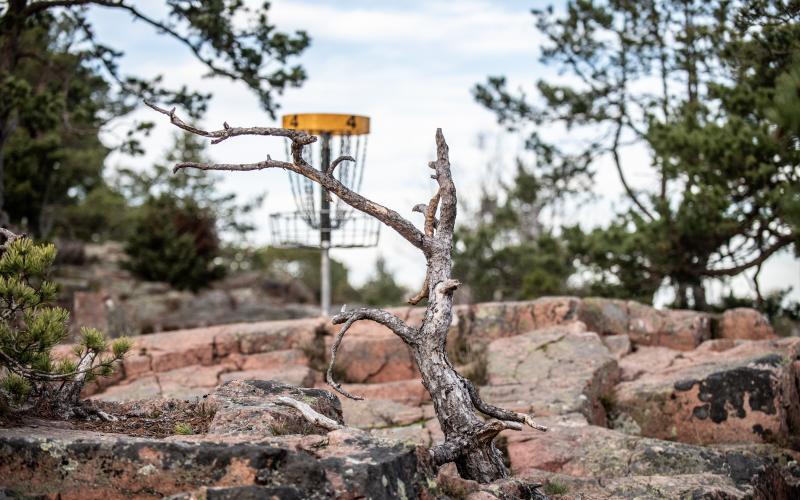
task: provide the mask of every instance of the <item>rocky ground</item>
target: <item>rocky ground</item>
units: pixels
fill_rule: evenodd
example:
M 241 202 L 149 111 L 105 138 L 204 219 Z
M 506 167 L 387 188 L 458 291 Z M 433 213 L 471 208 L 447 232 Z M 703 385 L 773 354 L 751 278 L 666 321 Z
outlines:
M 434 412 L 405 346 L 387 330 L 369 322 L 356 323 L 346 336 L 337 359 L 337 376 L 350 392 L 366 397 L 365 401 L 339 400 L 326 391 L 322 374 L 335 329 L 322 318 L 235 324 L 141 336 L 117 377 L 89 388 L 87 395 L 117 412 L 121 423 L 91 428 L 71 422 L 26 422 L 0 431 L 0 476 L 7 491 L 28 495 L 53 495 L 60 491 L 62 498 L 178 495 L 184 498 L 330 498 L 533 498 L 543 492 L 554 498 L 800 498 L 800 338 L 776 338 L 769 324 L 755 311 L 738 308 L 717 316 L 687 311 L 659 311 L 634 302 L 558 297 L 526 302 L 458 306 L 448 342 L 452 360 L 480 386 L 483 399 L 507 408 L 532 413 L 551 431 L 506 431 L 498 439 L 515 479 L 486 487 L 458 479 L 449 466 L 434 474 L 424 448 L 443 439 Z M 351 427 L 329 432 L 302 419 L 296 410 L 278 403 L 281 394 L 306 402 L 325 416 Z M 162 416 L 170 421 L 155 432 L 134 432 Z M 394 311 L 412 323 L 421 321 L 420 308 Z

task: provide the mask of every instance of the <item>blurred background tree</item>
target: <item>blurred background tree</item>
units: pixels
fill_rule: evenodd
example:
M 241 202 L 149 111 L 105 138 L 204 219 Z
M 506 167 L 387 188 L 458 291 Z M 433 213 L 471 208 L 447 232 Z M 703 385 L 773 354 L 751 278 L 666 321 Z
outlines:
M 407 289 L 397 283 L 392 272 L 388 268 L 385 258 L 379 255 L 376 261 L 375 269 L 372 274 L 363 285 L 359 288 L 360 302 L 367 305 L 376 306 L 397 306 L 405 303 L 410 293 Z
M 518 162 L 515 176 L 509 184 L 501 183 L 497 192 L 489 192 L 485 186 L 476 211 L 465 216 L 467 222 L 459 225 L 455 232 L 454 275 L 469 289 L 469 301 L 484 301 L 517 300 L 545 295 L 554 295 L 568 293 L 567 279 L 574 271 L 572 260 L 564 246 L 551 230 L 544 227 L 540 219 L 540 212 L 543 204 L 541 187 L 537 178 Z
M 798 136 L 800 37 L 800 7 L 794 2 L 754 0 L 742 1 L 649 0 L 644 2 L 570 1 L 563 16 L 551 9 L 533 10 L 539 30 L 549 42 L 542 50 L 542 60 L 569 77 L 537 82 L 538 98 L 533 101 L 523 93 L 509 90 L 505 77 L 492 77 L 474 88 L 475 97 L 509 128 L 530 133 L 527 143 L 535 158 L 535 175 L 556 200 L 592 193 L 598 167 L 612 165 L 628 201 L 610 225 L 586 231 L 578 226 L 565 228 L 563 234 L 591 293 L 650 301 L 658 289 L 668 285 L 674 292 L 674 306 L 705 309 L 707 280 L 738 275 L 759 266 L 774 253 L 797 243 L 797 185 L 800 180 Z M 648 165 L 623 164 L 623 151 L 635 145 L 646 149 Z M 651 175 L 646 183 L 633 184 L 627 175 L 634 166 L 637 173 L 649 168 Z M 563 133 L 579 139 L 583 147 L 563 147 Z M 546 137 L 545 128 L 561 132 L 559 140 Z
M 104 145 L 97 136 L 108 123 L 133 111 L 144 97 L 180 107 L 196 119 L 204 112 L 210 95 L 162 86 L 161 77 L 146 79 L 121 73 L 118 62 L 123 54 L 98 40 L 87 15 L 91 8 L 117 9 L 153 28 L 155 33 L 184 45 L 208 70 L 208 75 L 245 83 L 258 96 L 264 110 L 273 117 L 277 106 L 275 95 L 306 80 L 303 68 L 288 62 L 307 48 L 310 39 L 303 31 L 290 34 L 278 31 L 269 22 L 269 3 L 250 9 L 243 0 L 167 0 L 164 18 L 150 16 L 137 2 L 89 0 L 45 1 L 14 0 L 0 3 L 0 223 L 11 223 L 41 238 L 66 233 L 80 237 L 85 235 L 82 230 L 73 233 L 60 214 L 76 215 L 75 210 L 63 211 L 63 207 L 86 206 L 86 198 L 112 202 L 103 185 L 103 161 L 112 148 L 133 154 L 142 153 L 138 138 L 152 128 L 152 122 L 137 123 L 118 144 Z M 243 25 L 233 17 L 249 21 Z
M 224 276 L 227 267 L 223 266 L 221 232 L 227 232 L 241 238 L 254 227 L 245 221 L 246 216 L 261 204 L 261 197 L 244 204 L 238 203 L 234 193 L 219 193 L 216 187 L 220 182 L 220 176 L 198 171 L 183 171 L 174 175 L 168 166 L 158 165 L 147 171 L 121 169 L 116 187 L 128 202 L 127 219 L 123 221 L 124 230 L 115 231 L 124 235 L 125 249 L 128 259 L 124 266 L 142 279 L 167 282 L 179 289 L 197 290 Z M 204 155 L 204 145 L 193 135 L 183 133 L 175 136 L 175 145 L 165 158 L 170 165 L 179 162 L 209 162 Z M 101 227 L 110 227 L 111 220 Z
M 288 277 L 298 279 L 308 290 L 312 290 L 315 296 L 315 302 L 320 301 L 319 293 L 321 281 L 320 266 L 320 250 L 311 248 L 291 248 L 263 247 L 255 251 L 253 257 L 253 268 L 265 271 L 269 277 L 277 278 L 280 282 Z M 341 262 L 331 257 L 331 284 L 332 302 L 341 304 L 360 302 L 360 293 L 349 283 L 347 267 Z

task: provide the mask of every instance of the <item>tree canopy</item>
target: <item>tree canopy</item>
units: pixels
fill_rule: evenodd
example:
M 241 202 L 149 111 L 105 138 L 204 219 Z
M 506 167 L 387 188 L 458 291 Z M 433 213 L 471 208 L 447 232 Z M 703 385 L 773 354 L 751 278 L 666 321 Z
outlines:
M 477 100 L 495 112 L 501 124 L 529 133 L 528 148 L 536 155 L 535 173 L 557 198 L 591 193 L 593 183 L 602 165 L 612 165 L 628 202 L 608 226 L 585 232 L 577 226 L 564 232 L 579 262 L 595 277 L 590 285 L 608 294 L 650 299 L 662 284 L 674 287 L 677 306 L 705 307 L 705 280 L 736 275 L 759 266 L 774 253 L 797 242 L 797 186 L 800 179 L 800 150 L 797 131 L 800 100 L 797 83 L 800 78 L 800 6 L 795 2 L 756 0 L 652 0 L 633 2 L 579 0 L 568 2 L 564 14 L 551 8 L 533 11 L 538 29 L 547 38 L 540 60 L 564 73 L 564 78 L 537 81 L 537 99 L 510 89 L 505 77 L 492 77 L 474 89 Z M 644 146 L 648 154 L 647 165 L 626 163 L 625 150 L 634 145 Z M 647 183 L 633 183 L 627 175 L 632 167 L 651 172 Z M 580 139 L 581 146 L 564 146 L 563 133 Z
M 242 82 L 257 95 L 263 109 L 273 117 L 278 106 L 275 97 L 291 86 L 299 86 L 305 79 L 303 68 L 290 62 L 310 44 L 305 32 L 283 33 L 269 22 L 269 3 L 250 9 L 243 0 L 167 0 L 161 14 L 151 14 L 141 3 L 121 0 L 65 0 L 43 1 L 13 0 L 0 2 L 0 215 L 36 234 L 48 234 L 61 207 L 78 204 L 102 183 L 102 164 L 111 147 L 135 154 L 142 152 L 137 138 L 151 129 L 152 123 L 140 123 L 130 129 L 116 144 L 101 144 L 97 134 L 112 121 L 126 115 L 147 98 L 186 109 L 195 118 L 203 114 L 210 96 L 187 88 L 166 88 L 160 75 L 150 79 L 124 73 L 119 64 L 123 53 L 97 37 L 89 17 L 92 9 L 113 9 L 129 15 L 133 21 L 152 27 L 154 33 L 183 45 L 207 70 L 207 76 Z
M 562 243 L 549 229 L 544 227 L 539 216 L 543 204 L 539 180 L 519 162 L 515 175 L 510 183 L 502 183 L 498 192 L 492 192 L 484 188 L 477 209 L 471 214 L 467 223 L 458 226 L 455 234 L 454 275 L 465 283 L 469 291 L 471 301 L 516 300 L 550 294 L 564 294 L 567 290 L 567 280 L 574 271 L 571 257 Z

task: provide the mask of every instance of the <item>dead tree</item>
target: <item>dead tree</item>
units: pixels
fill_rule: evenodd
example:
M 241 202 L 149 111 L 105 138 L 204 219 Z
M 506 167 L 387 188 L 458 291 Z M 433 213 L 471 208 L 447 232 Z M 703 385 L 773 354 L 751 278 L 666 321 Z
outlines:
M 544 431 L 530 416 L 496 407 L 483 401 L 474 385 L 456 371 L 446 353 L 446 340 L 452 317 L 453 294 L 460 282 L 451 278 L 453 235 L 457 210 L 456 189 L 452 179 L 447 145 L 440 129 L 436 133 L 437 159 L 428 165 L 433 171 L 432 177 L 438 184 L 437 192 L 426 206 L 416 206 L 415 210 L 426 214 L 423 231 L 396 212 L 364 197 L 341 184 L 333 175 L 334 168 L 344 161 L 354 161 L 351 157 L 343 156 L 334 160 L 326 171 L 317 170 L 303 159 L 303 148 L 316 141 L 316 137 L 297 130 L 260 127 L 232 127 L 225 123 L 222 129 L 213 131 L 202 130 L 182 121 L 175 113 L 147 103 L 153 109 L 168 116 L 172 124 L 186 131 L 208 138 L 215 144 L 235 136 L 252 135 L 285 137 L 291 141 L 291 162 L 268 159 L 256 163 L 244 164 L 211 164 L 188 162 L 175 164 L 174 171 L 189 168 L 204 170 L 245 171 L 273 168 L 289 170 L 310 179 L 354 208 L 376 218 L 397 232 L 411 244 L 423 252 L 428 264 L 424 289 L 410 300 L 414 304 L 427 297 L 427 306 L 423 322 L 419 328 L 410 326 L 396 316 L 384 310 L 363 308 L 341 312 L 332 318 L 332 323 L 342 325 L 332 348 L 331 367 L 335 361 L 337 349 L 350 326 L 356 321 L 371 320 L 389 328 L 410 348 L 422 377 L 422 381 L 431 396 L 438 419 L 446 440 L 429 451 L 437 466 L 454 461 L 462 477 L 485 483 L 506 477 L 508 473 L 492 440 L 504 429 L 521 430 L 523 424 Z M 330 367 L 326 376 L 330 385 L 344 396 L 361 399 L 345 391 L 333 378 Z M 489 417 L 485 421 L 475 411 Z

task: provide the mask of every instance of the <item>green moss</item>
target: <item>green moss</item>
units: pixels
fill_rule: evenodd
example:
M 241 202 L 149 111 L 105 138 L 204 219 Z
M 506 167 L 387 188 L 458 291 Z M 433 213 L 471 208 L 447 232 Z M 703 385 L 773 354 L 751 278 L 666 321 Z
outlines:
M 180 422 L 175 424 L 174 430 L 176 434 L 183 435 L 190 435 L 194 434 L 194 430 L 191 425 L 187 423 Z
M 547 481 L 544 486 L 544 490 L 545 494 L 550 495 L 558 495 L 567 494 L 568 488 L 566 484 L 556 481 Z

